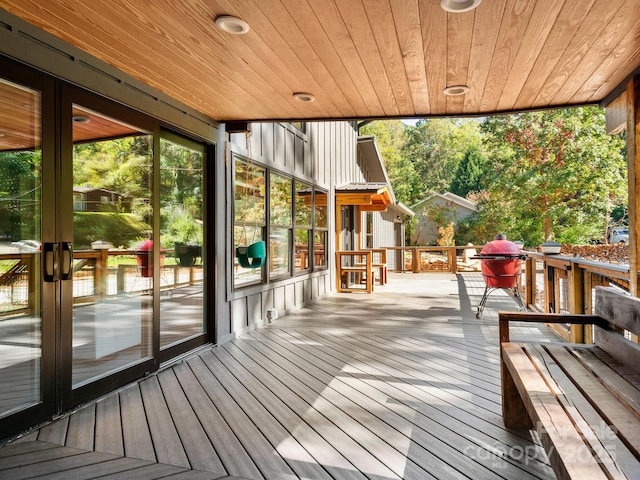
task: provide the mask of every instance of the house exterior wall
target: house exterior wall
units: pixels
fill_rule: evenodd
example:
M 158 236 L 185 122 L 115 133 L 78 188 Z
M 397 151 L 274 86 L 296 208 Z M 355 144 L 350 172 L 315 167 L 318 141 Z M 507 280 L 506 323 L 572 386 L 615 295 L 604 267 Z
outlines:
M 438 226 L 431 219 L 429 215 L 429 209 L 433 208 L 442 209 L 452 213 L 452 218 L 456 224 L 464 218 L 474 213 L 473 209 L 455 203 L 440 196 L 436 196 L 413 208 L 416 214 L 416 223 L 415 228 L 411 236 L 411 243 L 414 245 L 423 245 L 421 246 L 435 245 L 439 237 Z
M 44 74 L 64 90 L 77 90 L 93 98 L 104 97 L 112 104 L 145 117 L 145 133 L 153 135 L 155 152 L 159 152 L 161 132 L 177 133 L 203 146 L 205 179 L 204 211 L 206 296 L 203 305 L 207 334 L 205 341 L 220 344 L 265 322 L 268 309 L 275 309 L 282 315 L 327 294 L 335 288 L 335 244 L 336 218 L 335 185 L 368 181 L 357 156 L 357 125 L 353 121 L 307 123 L 303 132 L 285 123 L 253 123 L 250 135 L 226 132 L 224 126 L 120 71 L 0 10 L 0 21 L 8 28 L 0 29 L 0 55 Z M 233 287 L 234 161 L 237 157 L 290 176 L 327 191 L 327 268 L 307 271 L 284 278 L 239 288 Z M 149 357 L 150 371 L 172 358 L 161 351 Z M 121 376 L 108 385 L 121 385 L 125 376 Z M 154 327 L 158 325 L 158 307 L 153 314 Z M 392 237 L 382 236 L 376 242 L 387 243 Z M 47 106 L 47 111 L 53 111 L 52 101 Z M 376 213 L 377 221 L 383 222 L 381 214 Z M 153 201 L 160 205 L 157 193 Z M 156 231 L 159 213 L 155 213 Z M 71 182 L 64 191 L 71 192 Z M 42 162 L 50 163 L 51 155 Z
M 335 280 L 335 186 L 352 181 L 363 181 L 365 175 L 360 170 L 356 161 L 356 148 L 357 130 L 354 122 L 316 122 L 305 124 L 304 132 L 286 123 L 252 123 L 250 133 L 230 133 L 226 159 L 224 197 L 220 191 L 217 196 L 218 202 L 227 204 L 225 231 L 225 243 L 228 247 L 225 256 L 224 300 L 219 307 L 218 340 L 222 342 L 267 322 L 267 310 L 275 309 L 279 316 L 298 308 L 334 290 Z M 241 287 L 233 286 L 233 169 L 235 157 L 309 183 L 328 191 L 328 247 L 327 258 L 328 268 L 316 270 L 282 279 Z

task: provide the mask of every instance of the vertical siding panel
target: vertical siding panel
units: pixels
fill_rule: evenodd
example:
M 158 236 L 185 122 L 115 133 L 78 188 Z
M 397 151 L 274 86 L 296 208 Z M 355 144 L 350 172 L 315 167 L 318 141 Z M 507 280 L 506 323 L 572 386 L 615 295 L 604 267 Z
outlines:
M 278 287 L 274 289 L 274 306 L 280 315 L 284 314 L 286 309 L 285 294 L 285 287 Z
M 274 130 L 273 128 L 274 138 L 274 146 L 272 154 L 272 157 L 277 164 L 283 166 L 287 166 L 287 160 L 285 154 L 285 132 L 281 125 L 277 124 L 274 124 Z
M 259 323 L 264 319 L 262 306 L 262 295 L 259 293 L 247 297 L 247 312 L 248 326 L 252 327 Z
M 276 157 L 274 155 L 274 124 L 264 123 L 266 124 L 262 124 L 262 152 L 263 158 L 268 161 L 275 162 Z
M 231 310 L 232 332 L 240 332 L 245 330 L 248 324 L 246 304 L 246 297 L 238 299 L 231 302 Z
M 290 310 L 294 308 L 295 306 L 295 285 L 293 284 L 289 284 L 284 287 L 285 293 L 285 310 Z

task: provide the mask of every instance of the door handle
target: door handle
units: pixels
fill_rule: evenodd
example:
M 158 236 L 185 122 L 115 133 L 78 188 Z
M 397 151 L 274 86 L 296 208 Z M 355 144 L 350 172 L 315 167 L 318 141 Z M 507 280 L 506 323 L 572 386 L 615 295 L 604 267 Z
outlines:
M 73 276 L 73 250 L 71 242 L 61 242 L 60 255 L 61 268 L 60 269 L 60 280 L 70 280 Z
M 43 278 L 45 282 L 58 282 L 57 265 L 58 247 L 58 243 L 46 242 L 43 245 L 43 255 L 44 259 L 43 272 Z

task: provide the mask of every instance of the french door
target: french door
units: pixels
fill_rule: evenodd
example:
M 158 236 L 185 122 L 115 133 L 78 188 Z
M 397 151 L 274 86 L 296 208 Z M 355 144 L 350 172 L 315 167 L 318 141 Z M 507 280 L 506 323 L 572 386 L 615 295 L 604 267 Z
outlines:
M 207 341 L 205 298 L 204 174 L 206 146 L 161 129 L 158 122 L 150 117 L 7 61 L 0 78 L 0 431 L 3 438 L 158 369 L 161 362 Z

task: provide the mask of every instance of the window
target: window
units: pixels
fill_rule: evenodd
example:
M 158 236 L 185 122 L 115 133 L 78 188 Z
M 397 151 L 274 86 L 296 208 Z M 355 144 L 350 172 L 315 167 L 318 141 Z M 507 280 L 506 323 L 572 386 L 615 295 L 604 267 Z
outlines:
M 367 211 L 365 214 L 365 248 L 373 248 L 373 232 L 374 228 L 373 217 L 373 212 Z
M 327 259 L 326 254 L 328 246 L 327 242 L 328 238 L 328 217 L 327 200 L 328 196 L 326 191 L 315 190 L 314 199 L 314 243 L 313 247 L 314 261 L 314 267 L 322 269 L 327 267 Z
M 295 180 L 295 211 L 294 244 L 294 266 L 296 272 L 305 271 L 310 268 L 309 260 L 312 223 L 312 209 L 313 191 L 311 185 Z
M 240 263 L 238 257 L 238 247 L 243 248 L 258 244 L 264 240 L 264 228 L 266 224 L 265 193 L 265 186 L 266 172 L 265 168 L 254 165 L 238 159 L 235 163 L 234 208 L 234 286 L 237 286 L 260 282 L 262 278 L 262 265 L 250 267 L 243 267 Z
M 291 122 L 291 125 L 301 132 L 304 133 L 306 133 L 306 123 L 304 122 Z
M 292 192 L 293 184 L 292 179 L 271 172 L 270 177 L 270 186 L 269 190 L 270 198 L 269 265 L 270 278 L 290 274 L 291 233 L 293 217 L 292 218 L 293 207 Z
M 204 243 L 204 185 L 205 145 L 164 130 L 160 142 L 160 227 L 161 261 L 165 265 L 161 269 L 161 285 L 174 279 L 176 284 L 180 278 L 180 285 L 172 288 L 171 295 L 160 295 L 160 335 L 161 349 L 205 332 L 204 307 L 204 272 L 206 247 Z M 175 299 L 189 297 L 189 308 L 180 310 L 179 321 L 180 328 L 176 328 L 176 320 Z

